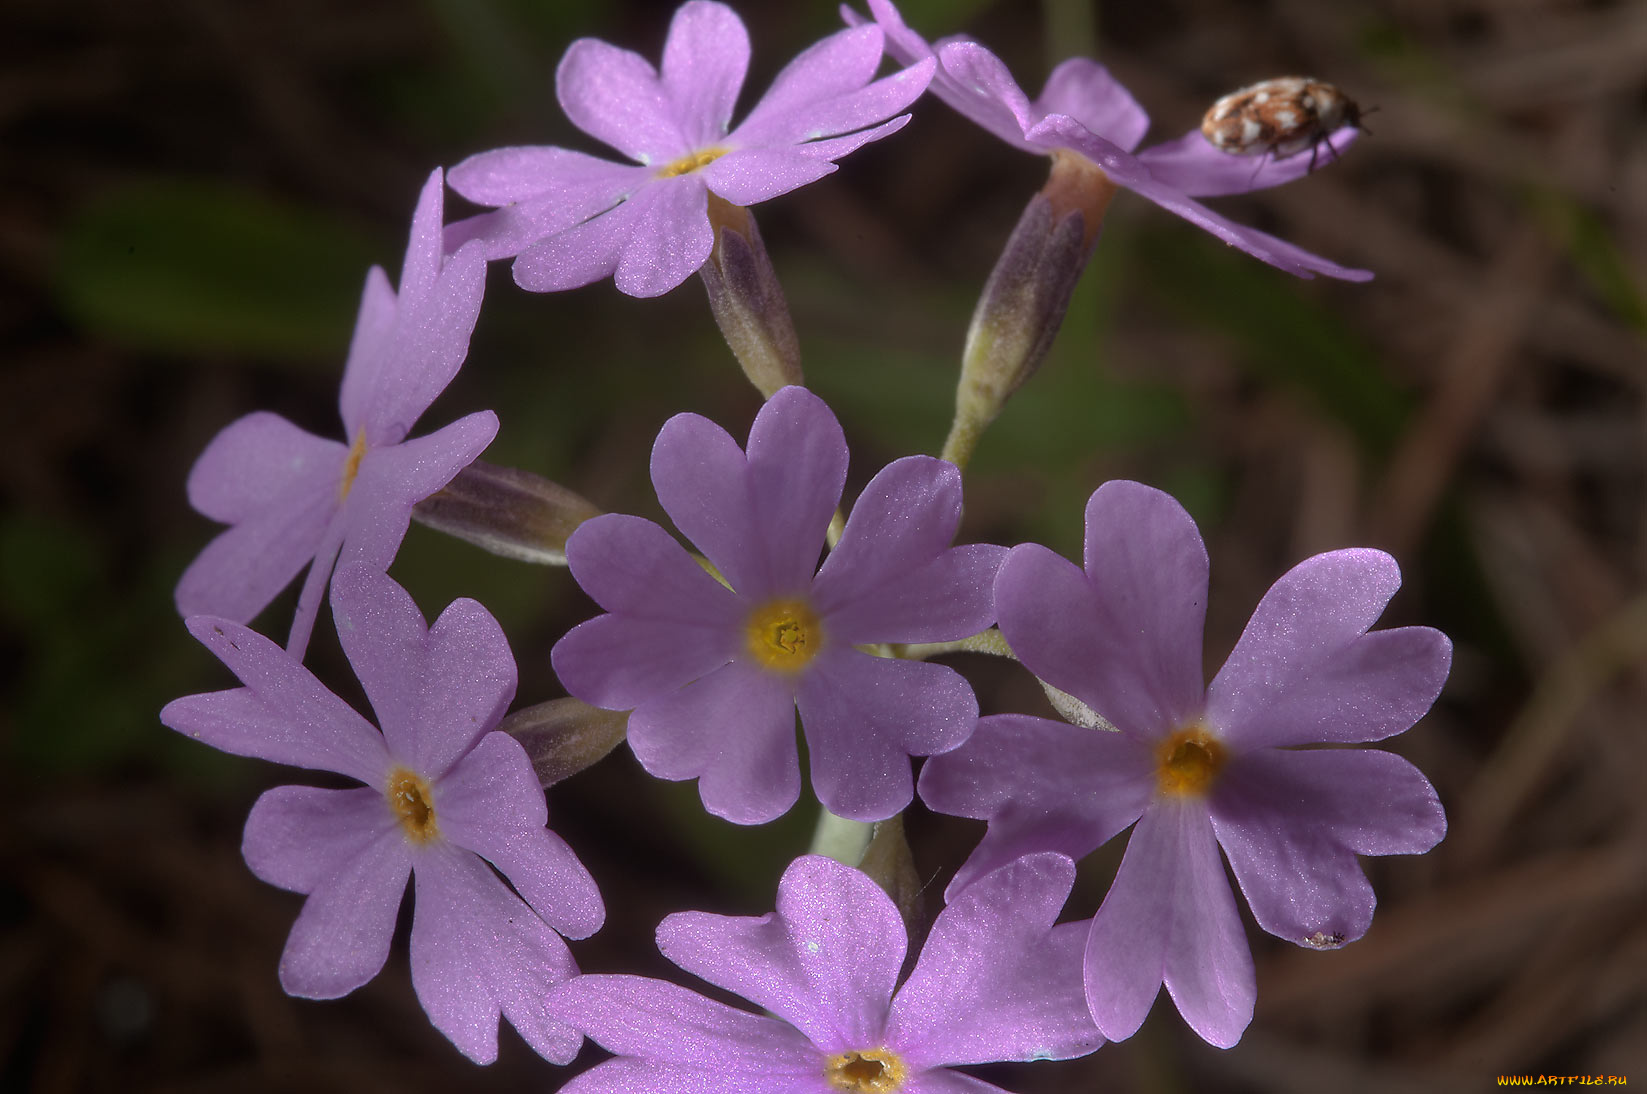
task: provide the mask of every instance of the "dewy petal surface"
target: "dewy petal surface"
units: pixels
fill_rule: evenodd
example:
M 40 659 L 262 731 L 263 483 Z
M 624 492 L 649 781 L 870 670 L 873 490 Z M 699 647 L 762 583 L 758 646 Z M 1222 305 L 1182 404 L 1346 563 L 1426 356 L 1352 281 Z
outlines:
M 836 170 L 835 164 L 797 150 L 759 148 L 729 152 L 702 169 L 700 174 L 705 185 L 716 194 L 734 205 L 749 206 L 783 194 L 820 179 Z
M 414 989 L 432 1023 L 471 1059 L 484 1064 L 496 1060 L 498 1019 L 505 1016 L 538 1054 L 556 1063 L 569 1063 L 582 1043 L 577 1032 L 548 1011 L 547 996 L 553 986 L 578 972 L 564 942 L 494 876 L 477 856 L 437 843 L 421 850 L 416 859 L 417 914 L 412 927 L 410 954 Z
M 654 67 L 640 55 L 596 39 L 586 38 L 572 42 L 556 71 L 557 96 L 564 112 L 575 126 L 640 163 L 654 165 L 686 150 L 688 141 L 680 126 L 681 120 Z
M 1132 833 L 1117 876 L 1093 921 L 1084 966 L 1088 1002 L 1100 1031 L 1113 1040 L 1125 1039 L 1140 1027 L 1163 981 L 1186 1022 L 1206 1041 L 1219 1047 L 1233 1046 L 1251 1020 L 1256 991 L 1252 960 L 1205 809 L 1195 804 L 1163 801 L 1147 810 Z
M 892 1004 L 886 1039 L 913 1068 L 1012 1060 L 1065 1059 L 1092 1053 L 1103 1041 L 1089 1015 L 1079 970 L 1088 924 L 1053 926 L 1075 880 L 1075 863 L 1062 855 L 1042 854 L 1022 858 L 969 888 L 939 913 L 908 981 L 900 988 Z
M 614 274 L 633 236 L 649 224 L 653 205 L 658 199 L 657 188 L 643 185 L 627 200 L 564 231 L 545 236 L 521 250 L 513 268 L 514 279 L 521 288 L 536 292 L 564 291 L 599 281 Z
M 712 143 L 726 134 L 735 102 L 744 80 L 750 57 L 750 42 L 744 25 L 732 9 L 710 0 L 689 0 L 678 8 L 672 20 L 662 58 L 661 75 L 663 86 L 689 145 L 695 147 Z
M 1306 559 L 1280 578 L 1261 601 L 1227 661 L 1207 690 L 1207 715 L 1233 745 L 1242 748 L 1282 745 L 1379 740 L 1409 728 L 1434 703 L 1450 667 L 1450 643 L 1438 630 L 1408 627 L 1366 634 L 1400 584 L 1396 562 L 1382 551 L 1356 548 L 1330 552 Z
M 1023 715 L 995 715 L 981 719 L 971 737 L 957 749 L 926 761 L 919 782 L 920 795 L 930 808 L 940 812 L 990 821 L 988 831 L 947 888 L 951 899 L 972 882 L 1026 854 L 1052 850 L 1079 860 L 1138 819 L 1151 799 L 1153 759 L 1148 750 L 1122 734 L 1086 729 L 1055 721 Z
M 714 243 L 714 233 L 708 217 L 707 187 L 698 174 L 654 181 L 645 192 L 652 197 L 645 217 L 623 250 L 614 275 L 615 287 L 629 295 L 643 298 L 657 296 L 674 289 L 694 273 L 709 259 Z
M 675 913 L 665 918 L 658 928 L 658 949 L 675 964 L 768 1010 L 794 1025 L 825 1054 L 881 1044 L 895 981 L 907 948 L 907 929 L 890 899 L 863 873 L 821 856 L 809 855 L 795 859 L 780 878 L 775 912 L 759 917 L 732 917 L 700 912 Z
M 1214 829 L 1260 926 L 1271 933 L 1302 945 L 1327 949 L 1360 938 L 1370 924 L 1376 899 L 1355 855 L 1423 853 L 1445 835 L 1446 819 L 1433 787 L 1415 767 L 1398 756 L 1370 749 L 1289 751 L 1265 749 L 1238 758 L 1222 776 L 1210 802 Z
M 851 649 L 826 651 L 816 659 L 800 682 L 796 698 L 809 750 L 812 782 L 821 804 L 838 816 L 865 821 L 885 820 L 906 806 L 914 796 L 909 756 L 943 753 L 960 745 L 977 726 L 977 699 L 965 678 L 947 666 L 873 656 Z
M 799 794 L 800 781 L 793 694 L 788 682 L 743 664 L 733 662 L 667 695 L 639 705 L 629 717 L 628 740 L 637 758 L 651 775 L 672 780 L 698 778 L 700 795 L 706 810 L 739 824 L 761 824 L 776 818 L 793 805 Z

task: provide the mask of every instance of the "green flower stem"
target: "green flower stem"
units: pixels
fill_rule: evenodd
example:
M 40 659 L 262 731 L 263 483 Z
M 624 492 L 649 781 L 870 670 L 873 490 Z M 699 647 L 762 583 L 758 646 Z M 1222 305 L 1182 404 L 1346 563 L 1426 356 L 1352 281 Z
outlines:
M 874 824 L 839 817 L 825 809 L 821 808 L 808 853 L 824 855 L 848 866 L 857 867 L 862 861 L 874 832 Z

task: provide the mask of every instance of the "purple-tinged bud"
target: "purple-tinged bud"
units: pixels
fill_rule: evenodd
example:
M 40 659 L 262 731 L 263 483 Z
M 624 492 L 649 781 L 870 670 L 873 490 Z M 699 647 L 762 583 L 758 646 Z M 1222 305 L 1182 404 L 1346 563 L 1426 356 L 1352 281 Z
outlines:
M 530 472 L 477 460 L 464 469 L 444 488 L 415 506 L 413 516 L 418 522 L 464 540 L 500 556 L 546 565 L 565 565 L 565 539 L 583 522 L 602 511 L 572 491 Z
M 523 746 L 543 787 L 548 787 L 589 767 L 607 755 L 626 737 L 628 711 L 611 711 L 593 707 L 574 698 L 561 698 L 511 712 L 497 727 L 511 736 Z
M 1040 366 L 1063 319 L 1074 288 L 1093 251 L 1105 209 L 1118 188 L 1098 166 L 1079 155 L 1055 149 L 1048 182 L 1028 203 L 983 289 L 968 332 L 956 398 L 956 416 L 941 456 L 964 468 L 983 431 L 1000 412 L 1009 397 Z
M 706 288 L 712 313 L 728 344 L 751 382 L 767 399 L 787 385 L 804 386 L 798 340 L 782 289 L 748 208 L 729 203 L 711 191 L 708 207 L 715 238 L 713 253 L 699 271 Z

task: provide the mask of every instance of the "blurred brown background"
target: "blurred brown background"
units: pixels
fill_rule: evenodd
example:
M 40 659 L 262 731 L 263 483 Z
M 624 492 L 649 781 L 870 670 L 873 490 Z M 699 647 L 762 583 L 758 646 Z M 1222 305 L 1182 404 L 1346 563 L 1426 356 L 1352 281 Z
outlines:
M 1231 215 L 1378 276 L 1369 286 L 1295 281 L 1128 195 L 1117 201 L 1052 358 L 987 436 L 969 475 L 967 538 L 1078 548 L 1082 501 L 1105 478 L 1133 477 L 1174 491 L 1200 520 L 1214 558 L 1207 666 L 1215 669 L 1268 582 L 1308 553 L 1358 543 L 1394 551 L 1407 580 L 1384 622 L 1440 625 L 1458 646 L 1451 682 L 1431 716 L 1391 745 L 1432 776 L 1453 826 L 1432 855 L 1367 864 L 1383 903 L 1367 938 L 1334 954 L 1308 953 L 1257 932 L 1259 1017 L 1235 1050 L 1203 1047 L 1162 1001 L 1141 1035 L 1082 1061 L 980 1072 L 1016 1091 L 1454 1091 L 1492 1088 L 1499 1074 L 1618 1075 L 1647 1084 L 1647 589 L 1643 494 L 1647 452 L 1647 5 L 1631 0 L 1163 0 L 1155 5 L 912 0 L 904 14 L 930 37 L 966 29 L 1000 52 L 1032 93 L 1055 60 L 1084 52 L 1104 59 L 1153 115 L 1152 142 L 1189 129 L 1217 94 L 1268 75 L 1314 73 L 1359 99 L 1373 133 L 1338 162 L 1283 190 L 1215 203 Z M 428 1027 L 412 996 L 402 950 L 373 984 L 340 1003 L 294 1002 L 278 990 L 275 963 L 300 899 L 254 880 L 238 859 L 240 824 L 259 790 L 300 776 L 175 740 L 154 715 L 169 698 L 229 682 L 177 622 L 169 589 L 213 529 L 182 497 L 187 467 L 216 430 L 250 409 L 270 408 L 319 433 L 336 431 L 335 390 L 362 277 L 372 261 L 398 269 L 410 207 L 428 169 L 504 143 L 560 143 L 598 151 L 559 115 L 551 73 L 569 40 L 592 34 L 657 57 L 670 7 L 571 0 L 9 1 L 0 15 L 0 658 L 6 751 L 0 775 L 0 1090 L 397 1091 L 554 1089 L 564 1078 L 506 1031 L 501 1062 L 477 1070 Z M 907 131 L 849 158 L 836 176 L 756 212 L 794 308 L 811 384 L 837 407 L 854 448 L 853 487 L 892 457 L 939 446 L 965 321 L 984 275 L 1044 168 L 926 100 Z M 670 413 L 696 409 L 742 437 L 758 402 L 730 362 L 694 283 L 652 302 L 626 299 L 606 284 L 551 298 L 521 293 L 498 267 L 465 370 L 423 427 L 490 405 L 504 421 L 489 458 L 548 474 L 608 508 L 657 515 L 644 472 L 651 436 Z M 693 787 L 649 780 L 623 750 L 551 793 L 551 822 L 589 862 L 609 902 L 608 928 L 575 950 L 588 970 L 666 973 L 649 933 L 668 910 L 760 913 L 811 828 L 806 805 L 767 829 L 738 829 L 703 816 Z M 476 595 L 504 622 L 520 662 L 522 703 L 559 695 L 546 651 L 590 606 L 566 575 L 499 560 L 415 526 L 395 570 L 431 616 L 455 595 Z M 744 109 L 786 59 L 838 25 L 831 3 L 742 6 L 756 49 Z M 918 864 L 939 890 L 979 830 L 917 813 L 911 820 Z M 960 659 L 990 713 L 1036 701 L 1014 666 Z M 1114 850 L 1089 860 L 1068 916 L 1091 915 Z M 349 681 L 323 622 L 312 662 L 326 680 Z M 265 617 L 283 628 L 290 595 Z

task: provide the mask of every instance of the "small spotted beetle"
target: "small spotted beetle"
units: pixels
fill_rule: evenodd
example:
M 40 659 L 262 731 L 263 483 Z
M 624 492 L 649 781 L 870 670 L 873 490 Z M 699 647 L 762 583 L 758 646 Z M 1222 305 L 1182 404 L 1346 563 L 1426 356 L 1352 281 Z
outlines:
M 1260 82 L 1220 97 L 1206 113 L 1200 126 L 1204 136 L 1215 148 L 1233 155 L 1269 154 L 1278 159 L 1310 148 L 1312 171 L 1317 151 L 1333 132 L 1346 125 L 1360 128 L 1361 109 L 1334 85 L 1307 77 L 1280 77 Z

